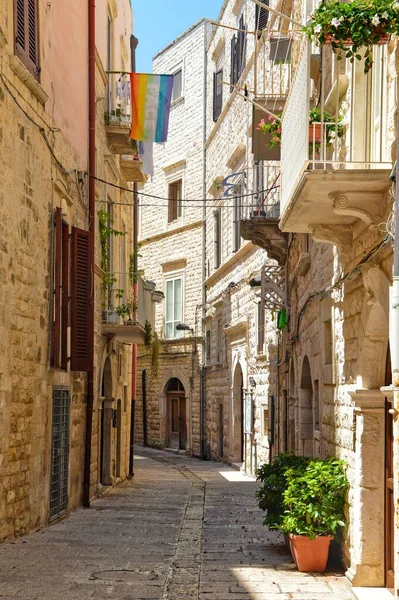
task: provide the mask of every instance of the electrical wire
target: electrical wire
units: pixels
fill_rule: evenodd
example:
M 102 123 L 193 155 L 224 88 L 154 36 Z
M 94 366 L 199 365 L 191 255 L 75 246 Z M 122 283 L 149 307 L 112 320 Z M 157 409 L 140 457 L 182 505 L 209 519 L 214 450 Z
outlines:
M 391 240 L 390 235 L 386 235 L 383 239 L 362 258 L 363 259 L 349 271 L 338 279 L 336 283 L 323 289 L 313 293 L 308 296 L 297 316 L 296 322 L 295 333 L 290 341 L 293 342 L 299 339 L 300 334 L 299 333 L 300 321 L 310 303 L 316 298 L 327 295 L 336 289 L 339 289 L 343 285 L 345 281 L 349 280 L 353 274 L 358 275 L 361 267 L 366 263 L 383 247 Z

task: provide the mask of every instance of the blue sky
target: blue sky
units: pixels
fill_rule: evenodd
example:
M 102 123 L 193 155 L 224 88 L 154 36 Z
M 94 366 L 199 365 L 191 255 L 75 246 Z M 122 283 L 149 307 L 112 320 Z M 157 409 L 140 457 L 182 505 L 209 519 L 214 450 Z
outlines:
M 134 34 L 139 40 L 136 57 L 136 68 L 138 72 L 152 72 L 152 57 L 170 42 L 202 17 L 216 19 L 222 5 L 222 0 L 131 0 L 134 14 Z

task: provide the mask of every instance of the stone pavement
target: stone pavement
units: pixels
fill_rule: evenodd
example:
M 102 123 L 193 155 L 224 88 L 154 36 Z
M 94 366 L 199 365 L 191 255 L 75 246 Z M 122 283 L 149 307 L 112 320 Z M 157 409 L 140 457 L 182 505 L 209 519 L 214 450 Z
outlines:
M 257 485 L 254 481 L 221 463 L 204 462 L 160 451 L 137 448 L 134 480 L 123 484 L 110 494 L 93 502 L 90 510 L 80 509 L 63 521 L 46 529 L 0 545 L 0 599 L 47 600 L 85 600 L 89 599 L 150 600 L 349 600 L 353 598 L 347 580 L 340 574 L 330 572 L 325 575 L 315 576 L 297 572 L 280 534 L 268 532 L 262 525 L 262 515 L 256 505 L 254 494 Z

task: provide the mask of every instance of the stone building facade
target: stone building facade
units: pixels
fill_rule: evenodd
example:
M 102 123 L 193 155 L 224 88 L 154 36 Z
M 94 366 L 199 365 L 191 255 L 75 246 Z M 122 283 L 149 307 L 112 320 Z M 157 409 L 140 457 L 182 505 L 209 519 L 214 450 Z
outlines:
M 76 342 L 71 334 L 74 316 L 76 236 L 87 236 L 89 225 L 87 185 L 88 127 L 88 24 L 87 5 L 77 0 L 63 5 L 38 1 L 30 18 L 29 34 L 27 28 L 28 2 L 17 3 L 25 18 L 17 22 L 14 2 L 8 0 L 0 6 L 0 84 L 1 246 L 0 395 L 0 539 L 5 539 L 45 525 L 75 509 L 82 501 L 85 443 L 87 376 L 76 361 Z M 92 495 L 103 481 L 100 466 L 104 462 L 99 426 L 104 373 L 112 371 L 113 381 L 109 397 L 122 406 L 115 419 L 115 428 L 111 433 L 115 450 L 110 459 L 110 476 L 106 484 L 112 484 L 128 475 L 131 368 L 130 347 L 110 341 L 101 330 L 101 285 L 97 284 L 95 369 L 96 373 L 96 411 L 92 443 Z M 108 146 L 104 122 L 104 100 L 108 83 L 105 72 L 107 32 L 113 31 L 110 48 L 114 51 L 114 66 L 130 67 L 131 6 L 127 0 L 97 2 L 97 166 L 99 176 L 127 187 L 118 159 L 112 156 Z M 127 209 L 116 214 L 115 225 L 119 227 L 124 218 L 127 234 L 123 242 L 127 252 L 131 242 L 132 212 Z M 117 202 L 126 197 L 111 190 L 108 197 Z M 98 202 L 105 200 L 104 188 L 99 185 L 97 190 Z M 130 63 L 122 64 L 121 55 L 125 55 Z
M 138 360 L 138 389 L 136 409 L 136 442 L 184 450 L 194 455 L 202 454 L 203 425 L 201 421 L 202 381 L 202 269 L 204 253 L 203 241 L 204 195 L 204 139 L 205 59 L 208 24 L 201 20 L 176 39 L 153 59 L 153 72 L 175 74 L 167 143 L 154 145 L 154 173 L 152 179 L 141 187 L 140 206 L 140 269 L 144 278 L 154 281 L 165 297 L 156 307 L 155 330 L 159 337 L 161 348 L 140 346 Z M 183 330 L 175 329 L 180 323 L 188 327 Z

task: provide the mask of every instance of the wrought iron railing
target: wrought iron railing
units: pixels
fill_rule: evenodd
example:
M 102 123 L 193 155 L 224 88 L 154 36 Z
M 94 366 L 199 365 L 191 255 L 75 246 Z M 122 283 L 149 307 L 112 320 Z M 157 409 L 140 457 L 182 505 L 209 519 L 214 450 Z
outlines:
M 242 219 L 262 218 L 271 219 L 278 219 L 280 214 L 280 165 L 277 163 L 270 163 L 265 161 L 261 161 L 254 165 L 252 173 L 252 186 L 249 186 L 245 204 L 243 205 Z
M 110 73 L 108 76 L 108 84 L 106 94 L 106 106 L 104 116 L 106 126 L 107 125 L 112 125 L 131 126 L 131 103 L 130 78 L 128 74 L 116 74 Z
M 374 47 L 374 65 L 371 72 L 365 76 L 361 61 L 355 61 L 352 65 L 349 61 L 341 60 L 329 49 L 323 51 L 317 93 L 311 98 L 311 86 L 310 71 L 311 59 L 309 41 L 303 38 L 298 44 L 296 66 L 292 85 L 285 107 L 282 119 L 281 171 L 281 206 L 282 212 L 288 204 L 304 170 L 309 169 L 320 169 L 330 171 L 346 169 L 375 169 L 390 168 L 388 124 L 386 113 L 387 87 L 385 82 L 387 74 L 386 48 L 379 46 Z

